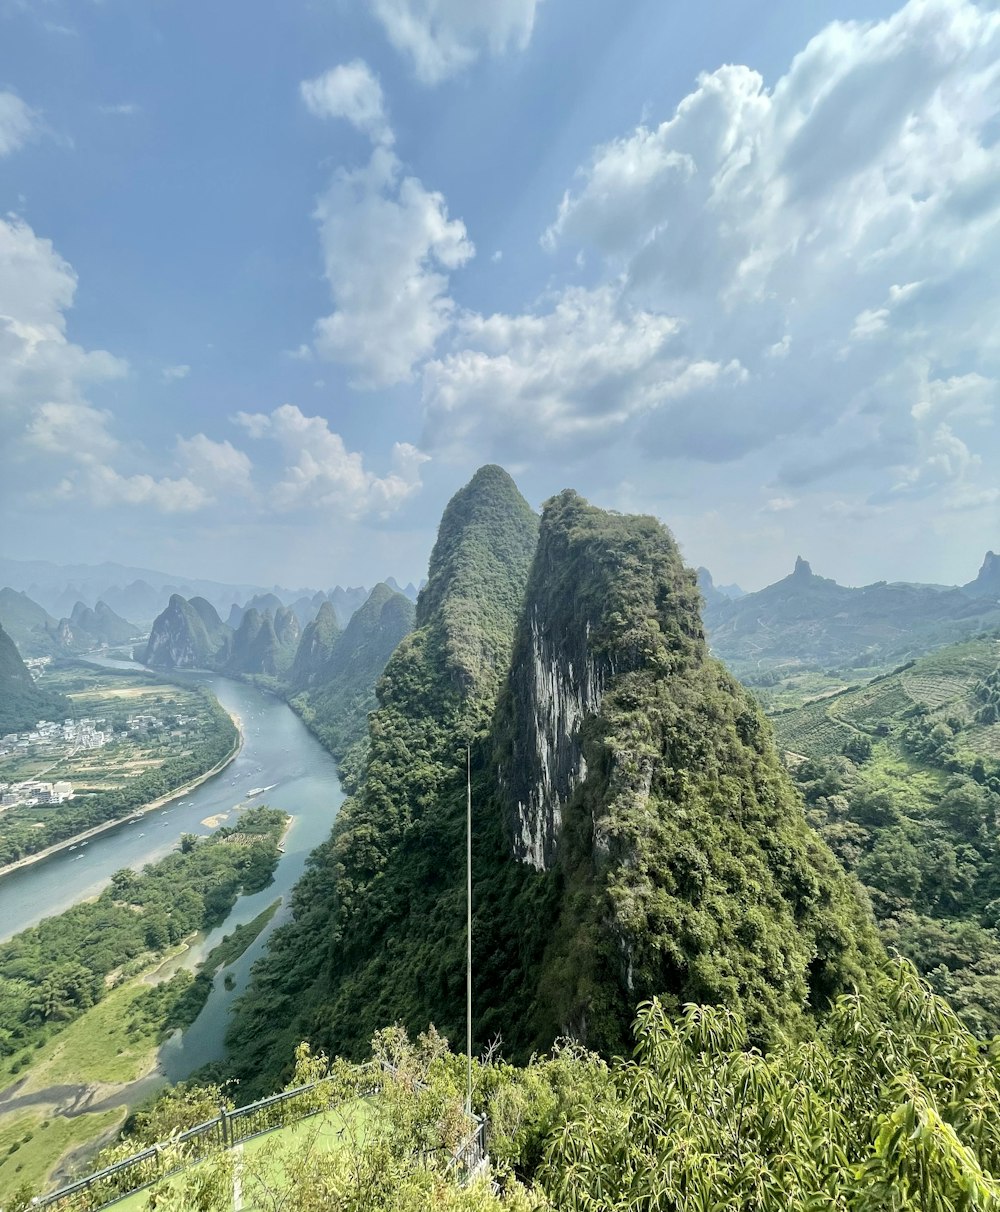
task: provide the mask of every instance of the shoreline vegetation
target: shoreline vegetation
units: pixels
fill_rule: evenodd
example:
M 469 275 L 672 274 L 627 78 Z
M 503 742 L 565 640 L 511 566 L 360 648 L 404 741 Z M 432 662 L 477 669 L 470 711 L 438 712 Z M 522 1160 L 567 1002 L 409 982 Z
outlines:
M 186 840 L 178 850 L 138 872 L 123 868 L 95 901 L 83 902 L 0 945 L 0 1140 L 8 1143 L 0 1152 L 0 1203 L 21 1181 L 40 1182 L 70 1153 L 119 1125 L 127 1107 L 139 1104 L 163 1084 L 160 1049 L 177 1028 L 189 1026 L 200 1012 L 216 974 L 239 957 L 263 931 L 281 904 L 278 896 L 250 922 L 238 924 L 198 963 L 191 954 L 195 941 L 225 920 L 239 897 L 261 892 L 271 882 L 287 820 L 284 813 L 264 806 L 249 809 L 237 825 L 220 828 L 207 838 Z M 31 989 L 19 977 L 25 970 L 44 974 Z M 34 1173 L 47 1158 L 43 1173 Z
M 242 719 L 235 713 L 226 711 L 236 730 L 236 734 L 230 752 L 208 770 L 175 789 L 137 808 L 131 810 L 127 816 L 109 820 L 0 867 L 0 878 L 53 856 L 71 847 L 135 820 L 195 790 L 226 768 L 238 755 L 244 743 L 244 733 Z

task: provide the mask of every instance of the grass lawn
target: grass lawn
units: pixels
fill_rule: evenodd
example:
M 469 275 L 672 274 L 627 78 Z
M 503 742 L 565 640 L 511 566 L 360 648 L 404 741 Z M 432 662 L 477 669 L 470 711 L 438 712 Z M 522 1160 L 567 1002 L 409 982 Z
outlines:
M 148 1030 L 130 1034 L 126 1030 L 133 1017 L 129 1012 L 132 1005 L 149 988 L 138 977 L 109 994 L 99 1003 L 73 1022 L 38 1053 L 30 1068 L 30 1089 L 39 1089 L 50 1085 L 80 1082 L 118 1083 L 134 1080 L 150 1070 L 157 1050 L 157 1024 L 148 1024 Z
M 49 1118 L 40 1109 L 0 1118 L 0 1204 L 5 1204 L 9 1196 L 26 1183 L 34 1191 L 42 1191 L 50 1187 L 49 1176 L 68 1151 L 87 1144 L 123 1122 L 126 1114 L 125 1109 L 116 1109 L 97 1114 L 84 1115 L 71 1119 L 56 1116 Z
M 266 1188 L 282 1188 L 295 1179 L 294 1160 L 304 1148 L 325 1152 L 337 1150 L 353 1137 L 362 1133 L 372 1114 L 371 1103 L 359 1099 L 344 1106 L 314 1116 L 283 1128 L 278 1128 L 249 1140 L 235 1151 L 237 1172 L 242 1188 L 242 1208 L 247 1212 L 270 1206 L 254 1199 L 254 1191 L 262 1186 Z M 160 1193 L 163 1186 L 172 1180 L 166 1179 L 109 1205 L 116 1212 L 143 1212 L 151 1196 Z M 210 1160 L 199 1164 L 208 1166 L 214 1163 Z

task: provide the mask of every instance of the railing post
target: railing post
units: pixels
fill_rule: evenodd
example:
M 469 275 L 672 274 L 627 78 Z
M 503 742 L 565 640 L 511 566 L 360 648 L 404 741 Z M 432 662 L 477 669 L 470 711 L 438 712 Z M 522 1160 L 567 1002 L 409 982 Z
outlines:
M 226 1108 L 223 1104 L 220 1108 L 220 1121 L 222 1130 L 223 1144 L 223 1148 L 228 1148 L 230 1144 L 230 1129 L 228 1112 Z

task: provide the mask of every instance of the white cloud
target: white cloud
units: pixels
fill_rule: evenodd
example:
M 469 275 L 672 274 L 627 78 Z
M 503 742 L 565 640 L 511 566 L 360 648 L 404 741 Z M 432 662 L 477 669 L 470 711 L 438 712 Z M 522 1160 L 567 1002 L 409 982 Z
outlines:
M 388 146 L 394 142 L 394 136 L 389 123 L 381 85 L 366 63 L 360 59 L 335 67 L 321 76 L 301 83 L 300 92 L 305 105 L 314 116 L 345 119 L 377 144 Z
M 650 454 L 736 459 L 781 440 L 823 441 L 812 476 L 864 465 L 885 484 L 945 484 L 944 466 L 960 466 L 959 442 L 971 455 L 961 474 L 972 482 L 985 471 L 977 444 L 990 444 L 998 459 L 997 434 L 981 425 L 987 410 L 995 414 L 1000 373 L 1000 332 L 996 329 L 994 266 L 1000 263 L 1000 150 L 995 125 L 1000 106 L 1000 11 L 968 0 L 911 0 L 886 21 L 833 23 L 812 39 L 771 88 L 751 66 L 730 65 L 704 75 L 671 115 L 596 148 L 564 197 L 542 243 L 567 260 L 585 251 L 636 314 L 675 317 L 680 326 L 676 353 L 696 364 L 739 365 L 747 372 L 703 395 L 695 409 L 657 408 L 623 431 Z M 951 438 L 922 432 L 924 416 L 949 417 Z
M 797 501 L 793 498 L 789 497 L 776 497 L 768 500 L 759 512 L 772 514 L 786 512 L 793 509 L 797 505 Z
M 108 508 L 118 505 L 146 506 L 167 514 L 195 512 L 212 502 L 212 496 L 187 478 L 156 478 L 146 473 L 123 475 L 107 465 L 91 464 L 80 470 L 71 473 L 60 483 L 59 494 L 64 497 L 84 497 L 97 507 Z
M 354 367 L 357 387 L 382 387 L 409 380 L 414 364 L 430 355 L 451 321 L 454 305 L 448 293 L 448 271 L 457 269 L 475 254 L 462 221 L 449 219 L 443 195 L 427 190 L 418 179 L 404 175 L 398 158 L 384 146 L 377 146 L 365 168 L 338 172 L 316 206 L 326 273 L 336 310 L 316 323 L 315 350 L 321 356 Z
M 46 453 L 69 456 L 78 461 L 91 461 L 109 458 L 117 451 L 118 444 L 107 429 L 111 418 L 108 412 L 98 410 L 84 403 L 62 403 L 46 402 L 37 407 L 25 433 L 28 443 Z
M 485 448 L 503 458 L 529 457 L 560 445 L 566 452 L 615 438 L 623 425 L 672 401 L 680 401 L 725 379 L 739 380 L 740 367 L 687 358 L 678 339 L 680 326 L 674 318 L 641 311 L 622 303 L 614 286 L 590 290 L 571 288 L 559 295 L 549 310 L 521 315 L 464 316 L 457 326 L 457 351 L 426 365 L 423 378 L 423 397 L 426 413 L 426 443 L 430 448 L 467 452 Z
M 140 106 L 133 102 L 124 102 L 115 104 L 103 104 L 98 107 L 101 114 L 112 116 L 134 116 L 140 112 Z
M 186 364 L 166 366 L 161 372 L 161 376 L 164 381 L 169 382 L 182 380 L 188 377 L 190 373 L 191 367 Z
M 281 446 L 285 459 L 283 475 L 270 491 L 269 498 L 274 508 L 281 510 L 313 508 L 336 510 L 351 519 L 367 515 L 388 516 L 421 486 L 420 467 L 429 457 L 410 444 L 397 442 L 393 447 L 391 472 L 381 477 L 366 469 L 361 453 L 348 451 L 341 436 L 331 430 L 325 418 L 305 415 L 295 405 L 285 404 L 268 414 L 239 412 L 234 419 L 255 439 L 270 438 Z
M 31 139 L 38 131 L 40 124 L 38 115 L 21 98 L 11 91 L 0 91 L 0 157 L 13 153 Z
M 104 350 L 89 351 L 67 340 L 65 314 L 72 305 L 77 280 L 71 267 L 57 254 L 50 241 L 38 237 L 26 223 L 14 217 L 0 220 L 0 438 L 10 448 L 25 440 L 35 450 L 70 448 L 76 443 L 81 450 L 105 449 L 107 414 L 91 407 L 85 395 L 89 388 L 125 376 L 127 364 Z
M 190 438 L 177 438 L 177 452 L 179 460 L 186 472 L 186 478 L 195 482 L 214 497 L 219 489 L 249 495 L 253 489 L 251 478 L 252 462 L 245 452 L 236 448 L 227 440 L 215 441 L 200 433 Z
M 497 56 L 511 49 L 524 50 L 531 38 L 538 0 L 373 0 L 372 10 L 395 49 L 410 59 L 416 77 L 424 84 L 434 85 L 470 66 L 484 50 Z

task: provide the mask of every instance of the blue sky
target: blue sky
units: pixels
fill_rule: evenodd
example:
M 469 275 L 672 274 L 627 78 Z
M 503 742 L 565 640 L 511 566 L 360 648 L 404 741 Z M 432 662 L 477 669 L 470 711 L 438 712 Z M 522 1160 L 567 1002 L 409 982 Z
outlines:
M 280 5 L 230 0 L 0 0 L 0 481 L 5 555 L 78 562 L 110 559 L 221 579 L 320 585 L 421 577 L 443 504 L 480 463 L 503 463 L 534 505 L 568 485 L 606 507 L 657 514 L 675 531 L 689 560 L 752 588 L 785 574 L 799 551 L 837 580 L 971 580 L 986 548 L 1000 545 L 997 409 L 1000 401 L 1000 11 L 968 0 L 693 5 L 635 0 L 292 0 Z

